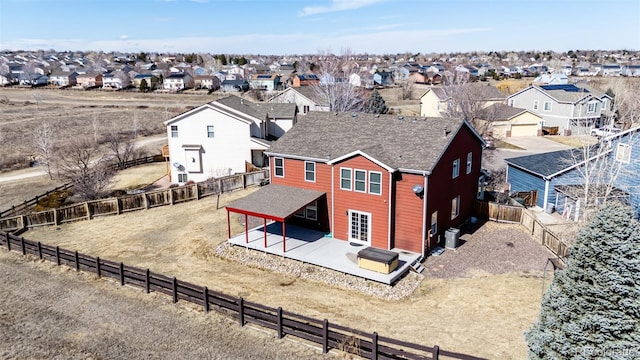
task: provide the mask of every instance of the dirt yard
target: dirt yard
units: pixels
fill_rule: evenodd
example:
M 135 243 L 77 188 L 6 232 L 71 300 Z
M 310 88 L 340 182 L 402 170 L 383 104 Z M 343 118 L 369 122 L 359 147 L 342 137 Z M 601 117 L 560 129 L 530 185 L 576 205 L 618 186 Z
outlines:
M 0 281 L 3 285 L 0 301 L 0 358 L 9 360 L 16 359 L 254 359 L 311 359 L 334 358 L 330 355 L 322 355 L 318 349 L 287 338 L 278 341 L 274 333 L 250 326 L 241 327 L 234 321 L 213 311 L 206 315 L 200 308 L 184 302 L 172 305 L 170 297 L 153 293 L 148 295 L 133 287 L 121 288 L 117 282 L 98 278 L 94 275 L 75 271 L 65 266 L 58 267 L 52 263 L 24 257 L 16 252 L 9 253 L 4 248 L 0 253 Z
M 220 199 L 220 209 L 216 209 L 216 197 L 211 197 L 193 202 L 51 227 L 30 230 L 24 234 L 26 238 L 156 271 L 252 301 L 318 318 L 323 318 L 348 326 L 430 346 L 436 344 L 445 349 L 491 358 L 520 359 L 526 356 L 526 348 L 522 334 L 538 316 L 542 283 L 541 272 L 549 254 L 540 249 L 527 251 L 520 257 L 518 250 L 525 245 L 536 248 L 534 241 L 516 226 L 491 224 L 463 237 L 466 242 L 458 251 L 445 252 L 439 261 L 448 260 L 451 264 L 468 262 L 473 252 L 465 255 L 466 249 L 487 249 L 480 255 L 495 265 L 469 262 L 464 270 L 452 271 L 446 276 L 442 276 L 445 271 L 432 271 L 442 267 L 431 259 L 427 261 L 427 275 L 413 295 L 399 301 L 386 300 L 285 274 L 248 267 L 214 256 L 213 248 L 226 240 L 226 212 L 222 207 L 234 199 L 244 196 L 255 189 L 224 194 Z M 237 217 L 232 217 L 232 234 L 243 230 Z M 522 256 L 532 258 L 522 262 Z M 506 242 L 515 244 L 513 249 Z

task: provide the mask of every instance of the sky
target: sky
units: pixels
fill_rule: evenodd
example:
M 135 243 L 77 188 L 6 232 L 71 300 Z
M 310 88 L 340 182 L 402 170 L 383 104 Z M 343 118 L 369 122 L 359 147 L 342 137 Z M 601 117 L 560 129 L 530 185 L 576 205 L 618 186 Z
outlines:
M 391 0 L 0 0 L 0 50 L 76 50 L 136 52 L 287 55 L 294 54 L 342 53 L 371 54 L 535 50 L 544 51 L 640 49 L 640 0 Z

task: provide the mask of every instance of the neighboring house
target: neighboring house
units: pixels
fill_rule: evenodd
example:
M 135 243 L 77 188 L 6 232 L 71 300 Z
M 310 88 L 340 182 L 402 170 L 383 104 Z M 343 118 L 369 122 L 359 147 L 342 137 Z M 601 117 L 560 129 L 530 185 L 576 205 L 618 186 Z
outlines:
M 102 74 L 88 73 L 78 75 L 76 79 L 77 85 L 86 89 L 87 88 L 98 87 L 102 86 L 103 82 L 103 78 Z
M 376 85 L 385 86 L 389 86 L 394 84 L 394 81 L 393 72 L 389 71 L 380 71 L 373 74 L 373 78 L 375 86 Z
M 275 219 L 269 212 L 277 207 L 265 203 L 272 190 L 286 188 L 287 197 L 281 199 L 290 211 L 279 216 L 284 222 L 324 231 L 333 238 L 387 250 L 398 249 L 426 255 L 438 242 L 447 229 L 462 225 L 472 214 L 473 205 L 479 193 L 478 185 L 484 183 L 481 173 L 482 140 L 469 123 L 461 119 L 445 118 L 424 118 L 408 119 L 389 115 L 313 112 L 305 117 L 267 151 L 270 163 L 271 184 L 251 194 L 251 204 L 266 211 L 252 211 L 251 215 L 267 219 Z M 314 194 L 311 198 L 305 195 Z
M 320 80 L 317 75 L 313 74 L 296 74 L 293 76 L 292 83 L 291 87 L 297 87 L 314 85 L 318 85 L 320 84 Z
M 7 86 L 11 84 L 11 82 L 9 76 L 6 74 L 0 74 L 0 86 Z
M 513 107 L 503 104 L 494 104 L 480 110 L 480 120 L 484 122 L 481 127 L 488 129 L 492 132 L 494 137 L 509 137 L 532 136 L 542 136 L 542 131 L 541 126 L 543 119 L 541 116 L 525 109 Z
M 505 103 L 505 97 L 496 87 L 481 83 L 465 83 L 467 84 L 445 87 L 434 86 L 427 90 L 420 98 L 420 115 L 431 117 L 445 116 L 454 104 L 455 100 L 447 92 L 458 93 L 462 94 L 466 93 L 470 100 L 479 103 L 479 108 L 483 108 L 495 104 Z M 466 86 L 466 89 L 461 88 Z
M 182 184 L 190 180 L 198 182 L 214 177 L 218 177 L 244 172 L 253 166 L 262 167 L 267 165 L 263 152 L 269 147 L 270 143 L 290 129 L 296 122 L 296 104 L 256 104 L 235 96 L 230 96 L 219 100 L 210 102 L 176 116 L 164 122 L 167 132 L 171 166 L 171 182 Z
M 315 87 L 300 87 L 296 88 L 290 87 L 269 99 L 267 102 L 272 103 L 293 103 L 297 105 L 299 114 L 305 115 L 311 111 L 329 111 L 330 107 L 328 101 L 322 92 L 317 91 Z
M 254 74 L 249 81 L 250 88 L 259 90 L 272 91 L 279 90 L 281 86 L 280 76 L 276 74 Z
M 221 84 L 220 90 L 224 92 L 241 92 L 248 91 L 250 87 L 248 82 L 245 80 L 224 80 Z
M 425 117 L 442 117 L 444 113 L 448 111 L 450 101 L 450 97 L 443 88 L 439 87 L 430 87 L 420 98 L 420 116 Z
M 640 76 L 640 65 L 626 65 L 621 68 L 621 75 L 624 76 L 635 77 Z
M 568 76 L 564 74 L 555 73 L 551 74 L 544 74 L 540 75 L 534 79 L 533 84 L 536 85 L 555 85 L 568 84 Z
M 600 202 L 603 198 L 617 198 L 629 202 L 634 208 L 637 214 L 640 210 L 640 179 L 637 175 L 640 170 L 640 128 L 636 127 L 606 138 L 599 145 L 606 147 L 599 151 L 595 147 L 588 150 L 579 148 L 505 159 L 507 166 L 506 182 L 512 192 L 537 190 L 537 206 L 548 209 L 552 207 L 567 217 L 576 220 L 581 219 L 584 207 L 583 200 L 585 191 L 591 191 L 593 201 L 596 196 Z M 591 190 L 586 189 L 587 178 Z M 589 172 L 592 176 L 586 176 Z M 607 191 L 601 191 L 604 187 Z
M 61 87 L 72 86 L 76 85 L 78 73 L 74 72 L 55 72 L 50 75 L 48 81 L 50 85 Z
M 131 86 L 131 80 L 128 74 L 121 70 L 116 70 L 116 71 L 104 74 L 103 75 L 103 83 L 102 88 L 106 88 L 120 90 Z
M 604 94 L 585 88 L 581 88 L 573 84 L 565 84 L 563 85 L 543 85 L 539 86 L 533 85 L 509 96 L 507 100 L 510 106 L 523 108 L 538 114 L 544 118 L 544 126 L 559 127 L 559 133 L 566 135 L 588 134 L 590 129 L 600 127 L 604 124 L 606 117 L 602 110 L 610 107 L 610 98 Z
M 601 75 L 605 77 L 614 76 L 620 76 L 621 74 L 621 66 L 617 64 L 606 64 L 601 66 Z
M 194 79 L 194 87 L 197 89 L 203 89 L 216 90 L 220 89 L 221 83 L 220 79 L 213 75 L 202 75 L 198 76 L 194 76 L 193 81 Z
M 164 78 L 163 83 L 163 89 L 168 90 L 175 91 L 179 91 L 183 90 L 187 88 L 193 88 L 193 80 L 192 76 L 184 72 L 180 73 L 172 73 Z
M 18 81 L 19 85 L 26 86 L 40 86 L 47 85 L 48 81 L 48 77 L 37 73 L 23 73 L 18 75 Z
M 154 75 L 150 74 L 138 74 L 134 76 L 133 80 L 133 84 L 136 88 L 140 88 L 143 79 L 146 83 L 148 87 L 149 88 L 153 90 L 157 88 L 160 83 L 160 81 L 158 77 Z

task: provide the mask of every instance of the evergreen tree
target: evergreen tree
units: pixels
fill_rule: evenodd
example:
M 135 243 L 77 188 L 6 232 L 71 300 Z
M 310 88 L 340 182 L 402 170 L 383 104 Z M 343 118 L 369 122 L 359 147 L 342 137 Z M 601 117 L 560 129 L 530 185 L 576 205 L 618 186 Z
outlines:
M 580 231 L 578 238 L 569 255 L 566 268 L 556 272 L 553 282 L 543 297 L 540 318 L 525 335 L 528 345 L 530 359 L 592 359 L 596 358 L 623 359 L 640 357 L 640 311 L 640 225 L 633 217 L 633 209 L 616 203 L 610 203 L 601 209 L 588 226 Z
M 386 114 L 389 110 L 383 98 L 377 90 L 373 90 L 363 111 L 367 113 L 382 114 Z
M 146 79 L 142 79 L 140 83 L 139 88 L 140 92 L 147 92 L 149 89 L 149 87 L 147 83 Z

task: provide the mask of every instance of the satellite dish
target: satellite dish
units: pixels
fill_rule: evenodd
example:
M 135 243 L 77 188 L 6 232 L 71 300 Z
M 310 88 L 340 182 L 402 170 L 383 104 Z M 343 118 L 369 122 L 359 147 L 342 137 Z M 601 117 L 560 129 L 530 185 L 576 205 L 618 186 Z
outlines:
M 180 167 L 180 163 L 176 162 L 175 161 L 172 165 L 174 166 L 172 167 L 178 168 Z
M 422 193 L 423 193 L 424 189 L 420 184 L 417 184 L 413 186 L 412 189 L 413 192 L 418 195 Z

